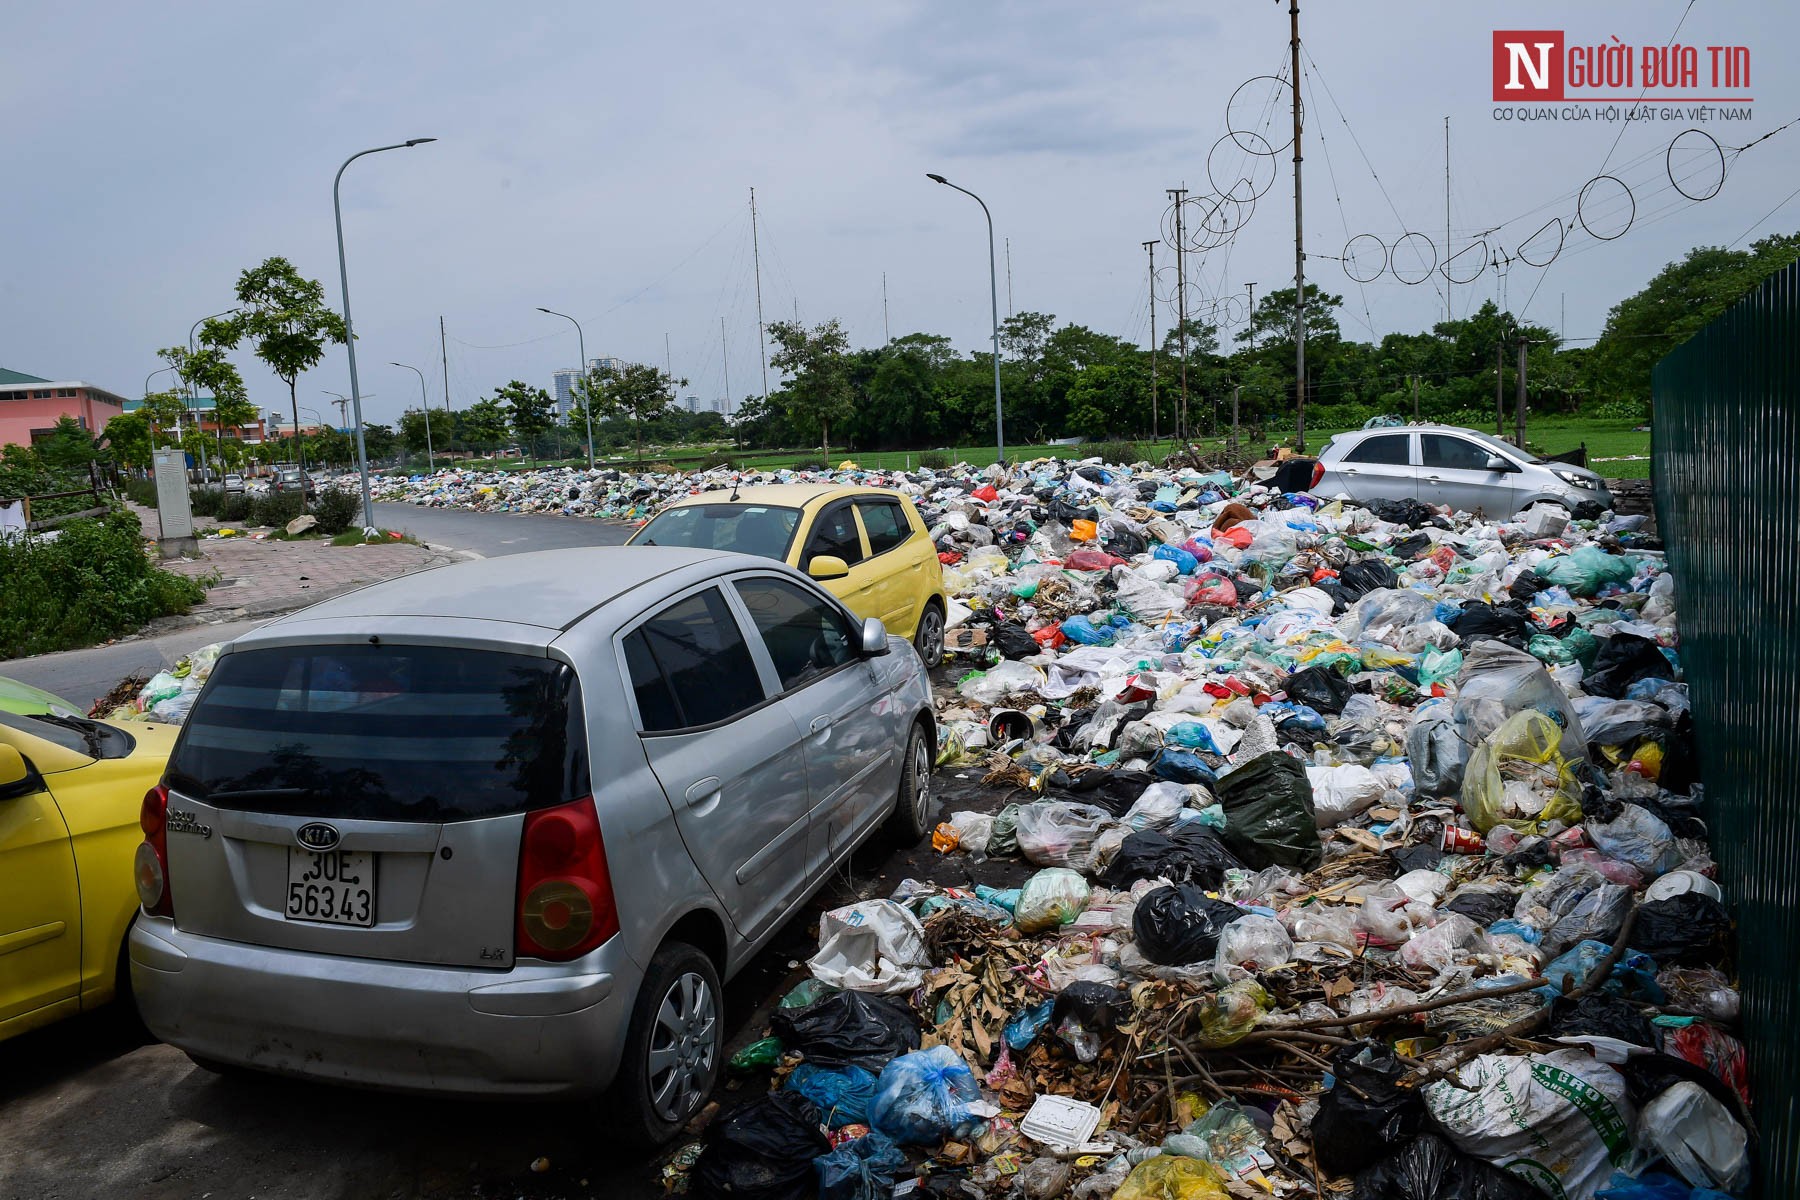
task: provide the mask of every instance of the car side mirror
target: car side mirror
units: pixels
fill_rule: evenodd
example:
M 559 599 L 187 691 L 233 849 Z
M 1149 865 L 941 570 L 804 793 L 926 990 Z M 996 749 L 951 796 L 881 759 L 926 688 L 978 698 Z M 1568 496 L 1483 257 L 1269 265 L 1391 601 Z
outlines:
M 832 580 L 845 577 L 850 573 L 848 564 L 840 557 L 831 555 L 815 555 L 808 561 L 807 572 L 810 577 L 816 580 Z
M 8 799 L 39 790 L 40 785 L 36 773 L 17 748 L 10 745 L 0 744 L 0 799 Z
M 1499 455 L 1490 455 L 1487 460 L 1485 470 L 1507 473 L 1516 472 L 1519 468 L 1509 460 Z
M 876 657 L 890 653 L 887 631 L 881 620 L 872 617 L 864 620 L 861 629 L 860 653 L 865 657 Z

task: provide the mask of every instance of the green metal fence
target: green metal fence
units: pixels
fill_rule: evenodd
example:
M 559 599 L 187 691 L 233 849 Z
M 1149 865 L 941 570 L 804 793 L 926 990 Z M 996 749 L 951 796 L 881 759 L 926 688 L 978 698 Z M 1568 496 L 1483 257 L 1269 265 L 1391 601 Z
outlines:
M 1800 262 L 1781 271 L 1659 363 L 1654 373 L 1654 473 L 1657 517 L 1675 578 L 1684 665 L 1693 706 L 1713 849 L 1738 927 L 1738 960 L 1744 997 L 1744 1020 L 1760 1135 L 1758 1172 L 1762 1197 L 1800 1196 L 1800 781 L 1800 359 L 1800 268 Z

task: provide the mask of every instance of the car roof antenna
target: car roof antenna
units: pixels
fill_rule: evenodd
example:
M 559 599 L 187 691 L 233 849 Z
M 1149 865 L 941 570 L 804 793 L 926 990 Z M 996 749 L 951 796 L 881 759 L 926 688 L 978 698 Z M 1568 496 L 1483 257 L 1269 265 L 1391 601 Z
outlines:
M 733 487 L 729 499 L 732 503 L 738 501 L 739 497 L 738 492 L 740 476 L 734 474 Z

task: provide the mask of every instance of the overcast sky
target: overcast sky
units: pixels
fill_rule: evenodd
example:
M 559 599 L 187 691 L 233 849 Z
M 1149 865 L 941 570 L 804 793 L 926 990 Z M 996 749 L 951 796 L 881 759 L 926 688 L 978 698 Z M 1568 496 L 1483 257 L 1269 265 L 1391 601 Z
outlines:
M 892 332 L 942 332 L 964 351 L 981 347 L 989 329 L 985 229 L 976 203 L 924 178 L 937 171 L 985 198 L 1002 240 L 1000 310 L 1035 309 L 1141 342 L 1149 337 L 1145 240 L 1157 237 L 1169 186 L 1208 192 L 1208 154 L 1231 127 L 1286 141 L 1286 117 L 1264 122 L 1257 108 L 1287 60 L 1287 9 L 1273 2 L 1092 4 L 1091 0 L 742 5 L 695 0 L 677 4 L 10 4 L 0 19 L 0 220 L 0 366 L 139 395 L 159 347 L 184 341 L 191 321 L 229 306 L 239 270 L 281 253 L 340 300 L 329 192 L 338 163 L 356 150 L 423 135 L 438 143 L 360 159 L 344 176 L 344 212 L 359 368 L 370 420 L 391 420 L 418 399 L 418 379 L 389 361 L 424 367 L 432 403 L 443 403 L 437 318 L 447 320 L 450 398 L 458 408 L 514 376 L 542 386 L 577 357 L 572 326 L 534 311 L 540 304 L 581 318 L 589 355 L 664 362 L 705 398 L 724 394 L 723 348 L 737 397 L 760 391 L 747 193 L 757 188 L 766 318 L 841 319 L 858 346 L 883 342 L 883 273 Z M 1353 234 L 1422 232 L 1395 257 L 1405 271 L 1444 243 L 1444 117 L 1451 118 L 1452 248 L 1483 234 L 1513 253 L 1546 218 L 1573 215 L 1577 190 L 1603 166 L 1633 191 L 1638 223 L 1612 242 L 1573 234 L 1555 263 L 1448 288 L 1455 313 L 1503 292 L 1511 307 L 1578 338 L 1598 333 L 1608 307 L 1690 246 L 1800 228 L 1800 201 L 1764 216 L 1800 185 L 1800 125 L 1740 156 L 1715 199 L 1686 202 L 1668 189 L 1663 150 L 1687 122 L 1618 124 L 1495 122 L 1489 68 L 1493 27 L 1567 29 L 1571 43 L 1664 43 L 1690 8 L 1688 0 L 1486 4 L 1314 1 L 1303 15 L 1308 278 L 1347 299 L 1341 321 L 1350 336 L 1421 328 L 1445 313 L 1445 283 L 1353 282 L 1335 260 Z M 1214 172 L 1260 201 L 1212 217 L 1236 235 L 1188 264 L 1197 301 L 1293 283 L 1291 156 L 1255 161 L 1226 143 Z M 1700 123 L 1729 148 L 1800 115 L 1800 87 L 1781 59 L 1800 33 L 1800 11 L 1785 0 L 1697 0 L 1678 40 L 1751 47 L 1753 119 Z M 326 389 L 350 390 L 340 347 L 300 382 L 300 404 L 323 410 Z M 1674 154 L 1691 191 L 1707 191 L 1709 142 L 1690 135 Z M 244 349 L 237 358 L 260 406 L 286 405 L 285 390 Z M 1608 234 L 1629 201 L 1603 182 L 1585 212 Z M 1526 252 L 1543 262 L 1554 228 Z

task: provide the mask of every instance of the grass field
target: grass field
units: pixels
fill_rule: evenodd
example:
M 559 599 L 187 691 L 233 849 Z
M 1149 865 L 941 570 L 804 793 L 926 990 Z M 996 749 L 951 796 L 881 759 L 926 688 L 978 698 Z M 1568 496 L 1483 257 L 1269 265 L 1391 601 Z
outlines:
M 1557 455 L 1586 444 L 1590 467 L 1607 478 L 1648 478 L 1650 432 L 1635 430 L 1633 421 L 1572 417 L 1541 418 L 1527 426 L 1528 448 L 1541 455 Z M 732 457 L 733 465 L 745 470 L 768 470 L 822 460 L 819 450 L 749 451 Z M 830 466 L 847 460 L 869 469 L 915 469 L 921 450 L 853 452 L 833 449 Z M 1014 462 L 1046 457 L 1081 458 L 1093 453 L 1087 446 L 1007 445 L 1007 456 Z M 518 460 L 461 460 L 456 466 L 477 470 L 521 471 L 548 465 L 584 466 L 585 457 L 533 464 Z M 697 465 L 697 457 L 716 447 L 663 447 L 644 451 L 644 464 L 673 462 L 686 468 Z M 951 461 L 981 465 L 993 461 L 994 445 L 990 443 L 937 449 L 948 454 Z M 1177 448 L 1177 442 L 1140 440 L 1134 443 L 1142 456 L 1158 462 Z M 1309 450 L 1316 452 L 1329 436 L 1346 430 L 1338 428 L 1308 429 Z M 605 466 L 628 469 L 634 464 L 630 453 L 601 459 Z M 1195 438 L 1194 443 L 1204 451 L 1223 451 L 1224 438 Z M 1259 454 L 1268 447 L 1244 444 L 1245 453 Z

